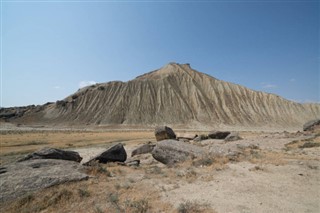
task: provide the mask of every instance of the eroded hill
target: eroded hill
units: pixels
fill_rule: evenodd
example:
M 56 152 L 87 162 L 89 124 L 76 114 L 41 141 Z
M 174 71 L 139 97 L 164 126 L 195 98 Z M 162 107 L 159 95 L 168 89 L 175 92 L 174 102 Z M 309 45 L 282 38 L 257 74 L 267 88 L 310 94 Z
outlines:
M 273 94 L 255 91 L 242 86 L 222 81 L 193 69 L 187 64 L 170 63 L 160 69 L 147 73 L 127 82 L 116 81 L 88 86 L 67 97 L 63 100 L 36 107 L 27 108 L 16 117 L 13 112 L 6 120 L 24 124 L 48 124 L 83 125 L 87 124 L 104 125 L 139 125 L 143 126 L 163 124 L 180 125 L 188 127 L 201 126 L 237 126 L 256 127 L 275 126 L 300 127 L 307 121 L 320 117 L 320 104 L 301 104 L 290 101 Z

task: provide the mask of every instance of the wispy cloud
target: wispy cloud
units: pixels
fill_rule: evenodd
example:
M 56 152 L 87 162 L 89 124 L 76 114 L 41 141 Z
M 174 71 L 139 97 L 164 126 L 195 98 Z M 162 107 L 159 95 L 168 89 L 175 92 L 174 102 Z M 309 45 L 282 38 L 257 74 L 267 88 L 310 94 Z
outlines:
M 295 82 L 297 80 L 293 78 L 292 78 L 288 80 L 291 82 Z
M 262 88 L 277 88 L 278 86 L 273 84 L 262 82 L 264 83 L 261 83 Z
M 97 83 L 94 81 L 82 81 L 80 82 L 79 83 L 79 88 L 81 88 L 95 84 Z
M 59 90 L 57 89 L 61 89 L 61 86 L 57 86 L 59 85 L 55 86 L 52 88 Z

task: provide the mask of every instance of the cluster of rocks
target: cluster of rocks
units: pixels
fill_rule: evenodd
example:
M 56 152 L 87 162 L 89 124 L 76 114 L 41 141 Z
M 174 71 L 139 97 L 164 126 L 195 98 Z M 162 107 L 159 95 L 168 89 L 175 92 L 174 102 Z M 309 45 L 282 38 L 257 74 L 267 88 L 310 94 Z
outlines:
M 176 135 L 174 131 L 170 127 L 164 126 L 160 126 L 155 129 L 155 137 L 157 142 L 156 144 L 151 142 L 141 145 L 132 151 L 131 156 L 132 157 L 143 154 L 151 153 L 154 158 L 155 159 L 165 164 L 171 164 L 182 161 L 188 158 L 193 158 L 201 155 L 205 153 L 201 147 L 185 142 L 197 142 L 209 139 L 223 139 L 226 141 L 232 141 L 241 139 L 237 133 L 218 131 L 211 132 L 207 135 L 201 135 L 186 133 Z M 51 148 L 45 148 L 28 155 L 17 161 L 20 162 L 31 160 L 50 159 L 72 161 L 79 163 L 81 162 L 82 158 L 77 152 Z M 95 162 L 102 163 L 115 162 L 119 162 L 132 165 L 132 161 L 130 158 L 127 163 L 127 155 L 126 151 L 121 143 L 119 143 L 94 157 L 87 162 L 83 163 L 84 166 L 89 166 Z
M 117 144 L 87 162 L 83 165 L 80 164 L 82 158 L 77 152 L 52 148 L 44 148 L 26 156 L 14 163 L 4 165 L 0 167 L 0 179 L 1 177 L 0 186 L 1 190 L 0 195 L 0 202 L 3 202 L 17 198 L 31 192 L 63 183 L 75 181 L 87 180 L 89 177 L 85 172 L 85 165 L 90 166 L 93 161 L 96 161 L 100 163 L 115 162 L 124 162 L 127 158 L 126 152 L 122 144 Z M 132 162 L 128 162 L 128 166 L 132 164 Z
M 199 142 L 209 139 L 222 139 L 227 142 L 228 141 L 233 141 L 242 139 L 238 133 L 225 132 L 221 131 L 215 131 L 211 132 L 207 135 L 200 135 L 188 133 L 178 134 L 176 135 L 173 130 L 169 127 L 165 126 L 155 128 L 155 135 L 157 142 L 156 144 L 149 144 L 143 145 L 132 151 L 132 156 L 139 154 L 151 153 L 154 159 L 164 164 L 168 165 L 172 165 L 176 163 L 186 161 L 184 160 L 190 159 L 197 158 L 208 154 L 206 150 L 196 144 Z
M 84 180 L 90 178 L 85 172 L 85 167 L 95 165 L 98 163 L 116 162 L 122 165 L 131 166 L 139 166 L 140 160 L 132 157 L 150 153 L 154 159 L 169 166 L 190 159 L 198 158 L 207 154 L 207 151 L 200 146 L 196 145 L 199 141 L 210 138 L 227 140 L 228 137 L 239 139 L 238 135 L 228 132 L 211 132 L 205 137 L 187 133 L 176 135 L 170 127 L 164 126 L 155 128 L 155 133 L 156 143 L 149 142 L 138 147 L 132 151 L 130 159 L 127 159 L 127 153 L 122 143 L 117 144 L 95 156 L 88 161 L 81 164 L 82 158 L 78 152 L 51 148 L 44 148 L 35 152 L 31 153 L 14 163 L 0 167 L 0 186 L 1 190 L 0 197 L 0 202 L 16 198 L 30 192 L 66 182 Z

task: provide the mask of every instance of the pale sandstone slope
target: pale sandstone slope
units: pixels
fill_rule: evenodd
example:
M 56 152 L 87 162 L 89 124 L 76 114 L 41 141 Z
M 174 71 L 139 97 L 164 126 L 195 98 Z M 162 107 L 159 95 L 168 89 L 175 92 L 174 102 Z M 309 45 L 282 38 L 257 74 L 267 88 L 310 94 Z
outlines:
M 127 82 L 121 82 L 117 81 L 99 84 L 84 88 L 72 95 L 61 101 L 43 106 L 40 110 L 31 110 L 19 119 L 35 122 L 39 121 L 47 123 L 66 124 L 120 124 L 137 125 L 178 124 L 186 125 L 190 124 L 236 126 L 284 126 L 297 127 L 309 120 L 320 117 L 320 104 L 301 104 L 286 100 L 276 95 L 251 90 L 245 87 L 219 80 L 191 68 L 189 64 L 181 64 L 171 63 L 158 70 L 145 74 Z

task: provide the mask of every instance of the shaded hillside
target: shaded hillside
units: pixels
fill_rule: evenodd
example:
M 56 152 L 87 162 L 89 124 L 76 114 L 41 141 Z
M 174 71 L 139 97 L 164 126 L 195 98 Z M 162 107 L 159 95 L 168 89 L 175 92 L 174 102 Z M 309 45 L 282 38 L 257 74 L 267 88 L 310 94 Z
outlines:
M 128 82 L 122 82 L 118 81 L 98 84 L 83 88 L 63 100 L 26 110 L 19 118 L 13 117 L 17 122 L 64 124 L 76 125 L 81 124 L 117 124 L 140 125 L 173 124 L 180 124 L 188 126 L 202 125 L 249 126 L 300 126 L 307 121 L 315 118 L 320 117 L 320 104 L 301 104 L 286 100 L 276 95 L 259 92 L 234 84 L 222 81 L 192 69 L 188 64 L 181 64 L 171 63 L 160 69 L 140 76 Z

